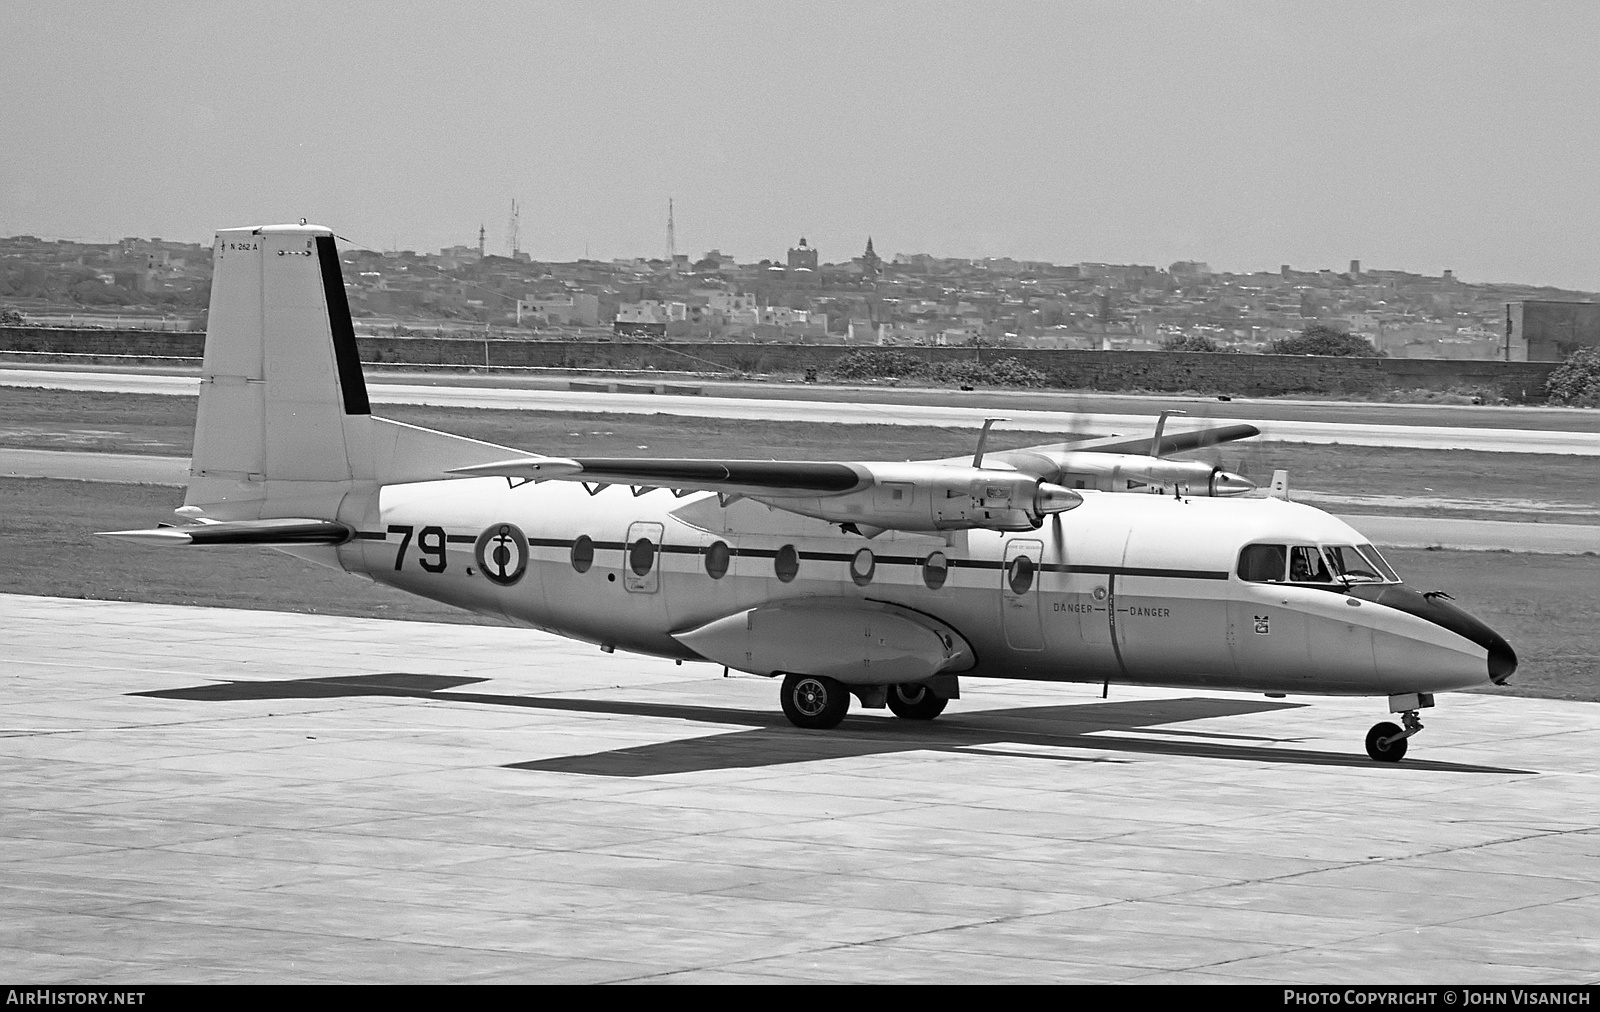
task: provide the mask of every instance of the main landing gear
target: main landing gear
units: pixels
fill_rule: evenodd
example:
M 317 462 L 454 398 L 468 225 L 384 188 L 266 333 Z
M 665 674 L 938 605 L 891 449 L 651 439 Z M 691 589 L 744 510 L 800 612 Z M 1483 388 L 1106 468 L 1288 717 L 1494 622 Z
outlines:
M 800 728 L 824 730 L 836 727 L 843 719 L 849 708 L 849 691 L 843 684 L 834 679 L 822 676 L 789 674 L 784 677 L 780 698 L 783 711 L 792 724 Z
M 949 700 L 935 694 L 928 686 L 917 684 L 902 684 L 889 686 L 886 700 L 888 708 L 899 717 L 904 719 L 925 721 L 935 719 L 945 708 Z
M 1389 722 L 1380 722 L 1371 728 L 1366 737 L 1366 751 L 1372 759 L 1381 762 L 1395 763 L 1401 760 L 1407 752 L 1408 739 L 1424 729 L 1416 710 L 1433 706 L 1432 693 L 1400 694 L 1390 697 L 1391 711 L 1400 713 L 1404 728 Z
M 849 709 L 851 690 L 841 682 L 825 676 L 790 674 L 784 677 L 780 693 L 781 706 L 787 718 L 797 727 L 820 730 L 832 729 L 842 721 Z M 865 706 L 881 708 L 885 705 L 901 719 L 925 721 L 934 719 L 945 709 L 948 700 L 926 685 L 910 683 L 897 685 L 858 688 Z

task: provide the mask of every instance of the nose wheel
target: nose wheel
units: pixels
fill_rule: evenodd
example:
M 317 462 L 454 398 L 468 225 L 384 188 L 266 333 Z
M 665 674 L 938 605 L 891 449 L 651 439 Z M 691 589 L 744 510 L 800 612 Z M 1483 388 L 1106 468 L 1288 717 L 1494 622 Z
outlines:
M 1424 728 L 1415 709 L 1402 712 L 1403 729 L 1390 722 L 1380 722 L 1371 728 L 1366 737 L 1366 750 L 1370 757 L 1376 761 L 1394 763 L 1400 761 L 1406 753 L 1408 739 Z

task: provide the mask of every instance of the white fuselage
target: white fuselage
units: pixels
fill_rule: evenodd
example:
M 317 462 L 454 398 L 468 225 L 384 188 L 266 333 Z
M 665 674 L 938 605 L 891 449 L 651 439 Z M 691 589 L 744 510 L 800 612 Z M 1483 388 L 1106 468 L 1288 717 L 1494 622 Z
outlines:
M 872 540 L 744 500 L 723 507 L 715 495 L 605 488 L 593 494 L 581 485 L 559 482 L 514 484 L 498 477 L 386 486 L 374 501 L 347 502 L 339 517 L 359 530 L 358 538 L 336 549 L 340 566 L 410 592 L 612 648 L 700 660 L 672 634 L 772 602 L 808 597 L 883 601 L 933 617 L 965 636 L 977 661 L 966 675 L 1325 694 L 1432 692 L 1488 684 L 1484 648 L 1441 626 L 1390 607 L 1315 587 L 1242 582 L 1236 572 L 1240 547 L 1251 542 L 1358 545 L 1366 540 L 1343 522 L 1314 508 L 1277 499 L 1182 498 L 1086 492 L 1082 506 L 1028 533 L 965 531 L 946 536 L 887 533 Z M 502 525 L 515 525 L 527 541 L 525 569 L 509 586 L 487 578 L 479 538 Z M 730 549 L 721 578 L 708 574 L 707 549 L 718 541 Z M 587 537 L 593 553 L 585 572 L 574 565 L 574 544 Z M 935 554 L 947 562 L 939 583 Z M 797 562 L 788 580 L 778 574 Z

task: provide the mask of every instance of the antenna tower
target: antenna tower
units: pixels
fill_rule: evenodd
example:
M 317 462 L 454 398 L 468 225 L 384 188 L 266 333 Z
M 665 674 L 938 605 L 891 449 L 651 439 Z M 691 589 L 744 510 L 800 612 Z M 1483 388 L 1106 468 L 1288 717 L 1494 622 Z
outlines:
M 520 211 L 516 199 L 512 198 L 508 226 L 508 238 L 510 250 L 510 255 L 514 260 L 520 251 Z
M 667 226 L 667 251 L 669 264 L 675 260 L 676 253 L 675 228 L 673 201 L 669 196 L 669 212 Z

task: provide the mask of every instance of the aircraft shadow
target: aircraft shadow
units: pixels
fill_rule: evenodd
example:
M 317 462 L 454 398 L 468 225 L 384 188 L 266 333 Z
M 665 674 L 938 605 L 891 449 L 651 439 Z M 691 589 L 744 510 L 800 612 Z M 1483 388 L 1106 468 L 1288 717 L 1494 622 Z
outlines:
M 278 681 L 231 681 L 184 688 L 138 692 L 129 695 L 196 701 L 227 701 L 388 696 L 587 713 L 666 718 L 721 725 L 743 725 L 746 729 L 629 748 L 508 764 L 507 768 L 618 777 L 640 777 L 723 769 L 754 768 L 830 759 L 920 751 L 1005 756 L 1057 762 L 1128 762 L 1127 755 L 1170 755 L 1304 765 L 1359 767 L 1388 770 L 1530 774 L 1535 771 L 1414 759 L 1393 765 L 1375 763 L 1364 755 L 1280 747 L 1281 738 L 1196 731 L 1166 726 L 1197 720 L 1298 708 L 1305 704 L 1261 700 L 1198 697 L 1024 707 L 949 715 L 928 723 L 858 712 L 832 731 L 806 731 L 792 727 L 781 712 L 728 707 L 579 698 L 523 696 L 456 691 L 487 679 L 398 672 Z

